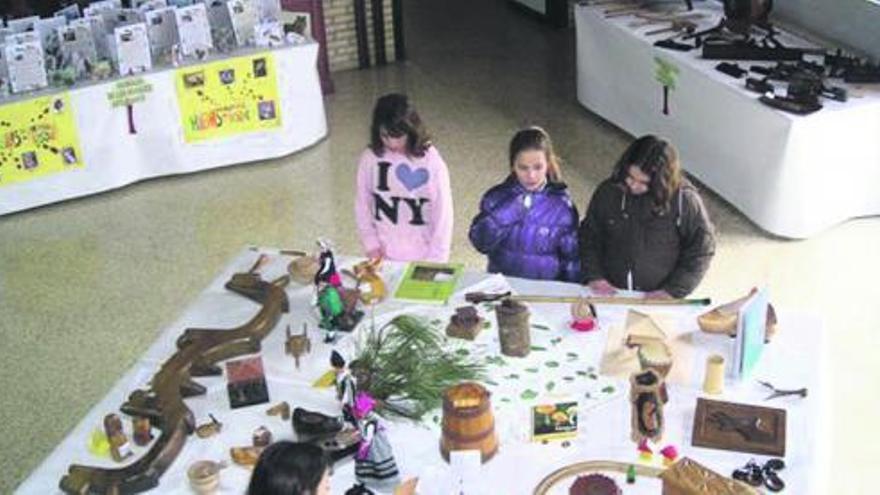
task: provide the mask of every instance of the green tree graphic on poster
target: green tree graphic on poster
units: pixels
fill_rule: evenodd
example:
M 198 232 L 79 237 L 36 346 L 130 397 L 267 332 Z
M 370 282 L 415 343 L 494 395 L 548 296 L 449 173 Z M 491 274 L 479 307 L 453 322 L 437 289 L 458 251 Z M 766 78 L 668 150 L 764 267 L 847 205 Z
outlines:
M 662 113 L 665 115 L 669 115 L 669 107 L 668 103 L 669 91 L 676 89 L 676 80 L 679 70 L 676 66 L 665 60 L 659 57 L 655 57 L 655 61 L 657 65 L 655 74 L 655 78 L 663 87 L 663 104 Z
M 129 126 L 129 134 L 136 134 L 137 132 L 134 122 L 134 104 L 144 101 L 148 93 L 152 92 L 152 85 L 147 82 L 142 78 L 132 78 L 123 80 L 116 83 L 107 95 L 112 107 L 114 108 L 126 106 Z

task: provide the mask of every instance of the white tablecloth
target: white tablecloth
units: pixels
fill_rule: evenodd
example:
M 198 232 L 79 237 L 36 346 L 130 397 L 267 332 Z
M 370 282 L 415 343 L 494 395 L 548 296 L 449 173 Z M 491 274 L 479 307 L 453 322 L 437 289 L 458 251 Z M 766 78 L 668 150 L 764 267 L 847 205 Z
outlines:
M 284 156 L 314 144 L 327 134 L 324 106 L 316 64 L 318 47 L 316 43 L 272 49 L 278 75 L 279 112 L 282 124 L 279 128 L 190 143 L 184 141 L 174 77 L 177 69 L 166 69 L 141 76 L 152 88 L 145 101 L 135 104 L 133 108 L 137 134 L 129 134 L 126 108 L 112 108 L 106 95 L 116 81 L 69 90 L 71 105 L 75 110 L 77 127 L 85 166 L 80 169 L 62 172 L 0 187 L 0 215 L 68 199 L 114 189 L 148 178 L 194 172 L 207 169 Z
M 662 25 L 637 28 L 628 26 L 639 19 L 631 16 L 607 18 L 602 14 L 608 6 L 579 6 L 575 8 L 577 44 L 577 95 L 579 103 L 633 135 L 652 133 L 667 137 L 679 149 L 684 168 L 727 200 L 763 229 L 783 237 L 806 238 L 850 218 L 880 214 L 880 197 L 874 188 L 880 181 L 880 87 L 874 84 L 853 92 L 850 101 L 843 103 L 822 99 L 825 109 L 805 117 L 775 110 L 756 101 L 757 95 L 746 90 L 744 79 L 735 79 L 713 69 L 719 61 L 702 60 L 699 50 L 680 52 L 655 47 L 651 44 L 669 34 L 650 36 L 643 34 Z M 676 87 L 669 92 L 669 116 L 662 113 L 663 89 L 656 80 L 657 56 L 678 68 Z M 696 10 L 708 16 L 699 22 L 702 28 L 714 25 L 720 14 L 719 9 L 703 4 Z M 740 61 L 739 66 L 747 68 L 756 62 Z
M 532 332 L 532 345 L 548 348 L 523 359 L 506 358 L 509 368 L 489 367 L 492 380 L 493 406 L 501 448 L 495 457 L 481 468 L 479 482 L 464 493 L 527 494 L 549 473 L 567 464 L 587 460 L 638 461 L 636 446 L 630 440 L 630 411 L 627 386 L 617 384 L 617 391 L 602 400 L 585 400 L 583 390 L 592 390 L 595 397 L 608 382 L 606 376 L 594 381 L 580 376 L 572 383 L 558 382 L 556 393 L 570 392 L 581 400 L 579 435 L 565 448 L 560 442 L 532 443 L 526 437 L 528 403 L 518 399 L 521 386 L 503 378 L 512 370 L 536 366 L 543 370 L 533 378 L 542 383 L 554 370 L 544 365 L 552 359 L 565 366 L 597 367 L 610 327 L 624 323 L 626 308 L 599 306 L 600 330 L 583 334 L 567 329 L 569 309 L 564 305 L 531 305 L 532 321 L 548 328 Z M 807 399 L 786 398 L 763 403 L 766 392 L 753 382 L 728 383 L 724 394 L 710 398 L 780 407 L 788 411 L 786 470 L 782 476 L 788 484 L 787 493 L 824 493 L 829 416 L 823 400 L 826 361 L 820 319 L 803 314 L 780 311 L 780 333 L 766 350 L 755 376 L 783 387 L 810 387 Z M 237 257 L 173 325 L 166 329 L 138 363 L 120 379 L 103 400 L 98 403 L 18 489 L 19 494 L 56 494 L 58 482 L 71 463 L 120 467 L 108 459 L 95 458 L 85 449 L 90 432 L 101 427 L 103 415 L 117 410 L 133 389 L 144 386 L 156 370 L 175 351 L 175 340 L 186 327 L 230 328 L 250 319 L 259 306 L 222 288 L 232 274 L 250 268 L 258 253 L 247 250 Z M 292 310 L 263 342 L 262 354 L 272 405 L 286 399 L 291 405 L 337 414 L 340 409 L 332 390 L 311 388 L 313 380 L 329 369 L 330 348 L 316 329 L 315 312 L 308 306 L 313 288 L 292 284 L 288 289 Z M 181 453 L 161 479 L 155 493 L 190 493 L 185 472 L 190 463 L 201 459 L 228 460 L 228 447 L 250 445 L 253 429 L 265 424 L 277 439 L 294 439 L 290 423 L 264 414 L 268 404 L 229 410 L 224 377 L 197 379 L 209 389 L 206 395 L 186 400 L 199 424 L 209 421 L 209 412 L 225 425 L 221 434 L 209 439 L 189 438 Z M 753 457 L 763 460 L 762 456 L 691 447 L 691 427 L 706 354 L 732 345 L 732 338 L 701 335 L 693 336 L 702 347 L 694 355 L 693 385 L 669 385 L 670 401 L 665 408 L 666 428 L 661 445 L 675 444 L 680 452 L 726 475 Z M 440 428 L 428 414 L 425 423 L 385 422 L 396 458 L 404 477 L 420 476 L 419 493 L 423 495 L 458 493 L 455 479 L 439 452 Z M 537 282 L 467 272 L 451 305 L 438 307 L 412 306 L 390 301 L 378 306 L 373 317 L 378 325 L 400 311 L 446 320 L 468 286 L 483 290 L 510 285 L 520 293 L 579 294 L 583 288 L 572 284 Z M 292 358 L 283 354 L 284 325 L 300 330 L 304 321 L 311 327 L 312 350 L 296 369 Z M 242 494 L 251 472 L 234 465 L 222 472 L 221 494 Z M 676 333 L 687 334 L 697 331 L 694 316 L 701 310 L 648 308 L 676 320 Z M 494 326 L 481 332 L 474 344 L 461 343 L 476 354 L 498 355 L 497 331 Z M 342 494 L 353 482 L 353 462 L 348 460 L 336 464 L 332 481 L 333 494 Z M 626 493 L 659 494 L 659 481 L 642 479 L 635 485 L 627 485 Z M 264 278 L 271 279 L 283 273 L 290 258 L 276 256 L 263 270 Z M 391 286 L 401 273 L 402 265 L 385 265 L 383 275 Z M 350 356 L 354 338 L 340 338 L 336 347 Z M 579 354 L 576 363 L 566 357 L 570 351 Z M 148 447 L 134 447 L 136 456 L 142 455 Z M 657 454 L 653 465 L 663 466 Z M 130 434 L 130 421 L 125 421 L 126 432 Z

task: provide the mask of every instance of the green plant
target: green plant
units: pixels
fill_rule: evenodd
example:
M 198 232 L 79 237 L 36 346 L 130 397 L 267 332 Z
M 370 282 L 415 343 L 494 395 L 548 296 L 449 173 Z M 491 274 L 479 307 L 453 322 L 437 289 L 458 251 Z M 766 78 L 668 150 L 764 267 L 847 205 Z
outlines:
M 441 406 L 443 390 L 464 381 L 478 381 L 485 378 L 485 365 L 473 359 L 469 353 L 462 353 L 446 347 L 442 336 L 433 329 L 429 323 L 410 315 L 400 315 L 380 328 L 371 328 L 359 347 L 356 357 L 351 366 L 358 378 L 358 387 L 378 399 L 380 412 L 419 421 L 427 413 Z

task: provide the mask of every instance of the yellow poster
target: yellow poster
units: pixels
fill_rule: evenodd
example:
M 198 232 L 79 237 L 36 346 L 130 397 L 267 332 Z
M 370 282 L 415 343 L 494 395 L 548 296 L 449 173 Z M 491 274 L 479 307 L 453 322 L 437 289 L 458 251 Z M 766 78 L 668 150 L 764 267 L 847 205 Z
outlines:
M 68 93 L 56 94 L 0 106 L 0 186 L 27 181 L 50 174 L 83 167 L 82 157 L 75 120 Z
M 176 70 L 175 81 L 185 139 L 187 143 L 224 137 L 249 132 L 280 128 L 281 120 L 274 56 L 268 52 L 229 59 Z

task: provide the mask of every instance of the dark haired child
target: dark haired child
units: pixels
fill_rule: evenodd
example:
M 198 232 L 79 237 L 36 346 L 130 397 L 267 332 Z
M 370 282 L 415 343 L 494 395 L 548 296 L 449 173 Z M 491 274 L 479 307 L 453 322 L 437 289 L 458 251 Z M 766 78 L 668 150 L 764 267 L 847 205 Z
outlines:
M 488 256 L 488 271 L 524 278 L 581 282 L 577 238 L 578 212 L 570 198 L 566 186 L 561 180 L 560 165 L 548 134 L 540 127 L 531 127 L 518 131 L 509 145 L 509 174 L 504 182 L 493 187 L 483 195 L 480 205 L 480 213 L 472 220 L 469 236 L 474 248 Z
M 448 169 L 440 154 L 433 145 L 421 119 L 407 97 L 400 94 L 388 94 L 378 99 L 374 109 L 368 148 L 361 154 L 358 164 L 355 212 L 360 239 L 366 255 L 370 258 L 382 257 L 393 260 L 406 261 L 420 260 L 446 262 L 450 254 L 453 220 L 453 208 Z

